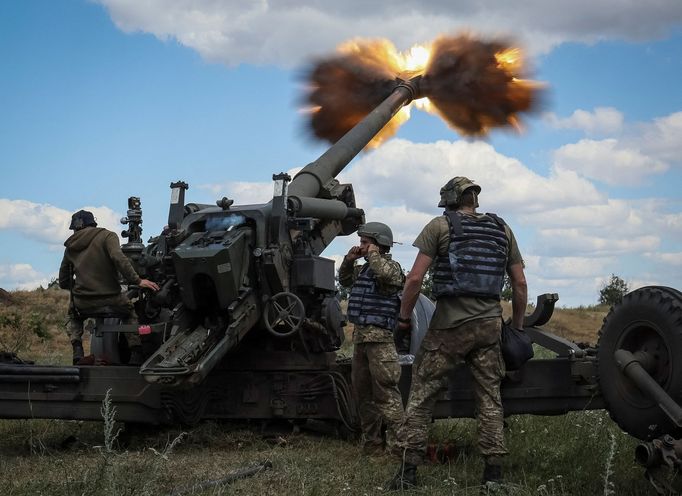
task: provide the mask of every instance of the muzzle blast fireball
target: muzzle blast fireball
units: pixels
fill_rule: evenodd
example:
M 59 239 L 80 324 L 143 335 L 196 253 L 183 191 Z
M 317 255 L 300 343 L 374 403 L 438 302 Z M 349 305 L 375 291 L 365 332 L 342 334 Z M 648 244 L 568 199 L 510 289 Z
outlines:
M 416 46 L 406 53 L 400 53 L 388 40 L 354 40 L 339 46 L 337 55 L 316 61 L 308 73 L 309 90 L 305 97 L 311 114 L 310 127 L 316 137 L 335 143 L 383 101 L 400 83 L 409 85 L 413 93 L 412 98 L 367 146 L 377 146 L 395 133 L 400 125 L 408 119 L 411 105 L 440 115 L 453 129 L 466 136 L 484 136 L 493 127 L 520 127 L 519 114 L 536 110 L 541 99 L 542 83 L 527 79 L 521 51 L 506 41 L 482 41 L 466 34 L 453 37 L 441 36 L 429 46 Z

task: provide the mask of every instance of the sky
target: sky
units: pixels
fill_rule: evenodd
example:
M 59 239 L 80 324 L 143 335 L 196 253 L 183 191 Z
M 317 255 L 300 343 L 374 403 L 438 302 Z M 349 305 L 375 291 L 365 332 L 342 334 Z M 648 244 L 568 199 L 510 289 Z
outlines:
M 436 116 L 416 110 L 393 139 L 353 160 L 338 179 L 353 184 L 358 205 L 365 210 L 367 220 L 388 223 L 398 242 L 392 253 L 408 271 L 417 255 L 412 243 L 427 221 L 440 214 L 438 190 L 450 177 L 464 175 L 481 185 L 480 211 L 496 212 L 512 227 L 525 260 L 530 302 L 542 293 L 558 293 L 560 306 L 594 305 L 612 273 L 622 278 L 632 290 L 649 284 L 682 288 L 682 4 L 679 0 L 522 1 L 466 0 L 317 1 L 263 0 L 3 0 L 0 9 L 0 287 L 9 290 L 46 286 L 57 274 L 71 214 L 82 208 L 93 210 L 100 225 L 120 233 L 129 195 L 142 198 L 144 238 L 160 233 L 167 220 L 171 181 L 188 181 L 187 202 L 212 203 L 226 195 L 238 204 L 270 201 L 273 173 L 296 170 L 319 157 L 329 145 L 311 140 L 301 108 L 302 76 L 312 60 L 331 54 L 340 43 L 353 38 L 388 38 L 400 49 L 466 31 L 483 38 L 505 36 L 522 48 L 537 80 L 545 82 L 548 95 L 542 111 L 525 119 L 524 133 L 496 130 L 484 139 L 462 138 Z M 358 238 L 338 237 L 323 253 L 338 262 Z

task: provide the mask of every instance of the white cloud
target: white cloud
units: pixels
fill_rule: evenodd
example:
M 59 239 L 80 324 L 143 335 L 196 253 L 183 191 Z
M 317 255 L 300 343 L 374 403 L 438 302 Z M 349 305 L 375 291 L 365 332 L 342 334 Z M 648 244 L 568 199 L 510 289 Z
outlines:
M 550 177 L 544 177 L 530 170 L 517 160 L 500 154 L 489 144 L 479 141 L 440 141 L 429 144 L 419 144 L 395 138 L 369 154 L 362 156 L 354 166 L 342 176 L 342 180 L 353 182 L 359 206 L 376 205 L 405 205 L 420 212 L 438 213 L 439 191 L 442 185 L 454 176 L 463 175 L 482 185 L 480 200 L 482 210 L 508 212 L 532 212 L 580 203 L 584 197 L 595 199 L 603 197 L 590 182 L 567 170 L 555 170 Z
M 40 204 L 24 200 L 12 200 L 0 198 L 0 229 L 15 230 L 28 238 L 54 245 L 60 245 L 71 233 L 68 228 L 71 218 L 72 212 L 47 204 Z M 99 227 L 104 227 L 115 232 L 120 231 L 119 214 L 107 207 L 102 206 L 98 207 L 84 206 L 83 209 L 93 212 Z
M 528 285 L 529 302 L 534 303 L 538 295 L 546 293 L 559 293 L 559 298 L 558 306 L 575 306 L 585 302 L 596 302 L 596 295 L 599 287 L 595 274 L 609 274 L 614 259 L 609 257 L 577 256 L 555 256 L 551 254 L 549 256 L 529 255 L 524 255 L 526 277 Z
M 383 222 L 391 227 L 394 240 L 407 246 L 410 246 L 421 230 L 431 219 L 434 215 L 413 210 L 404 205 L 398 205 L 396 206 L 385 206 L 381 207 L 375 206 L 365 209 L 366 219 L 368 222 L 375 221 Z
M 586 197 L 581 200 L 579 205 L 571 205 L 556 209 L 549 209 L 536 213 L 525 214 L 519 217 L 524 223 L 539 228 L 574 228 L 588 230 L 608 236 L 633 236 L 639 234 L 660 232 L 664 226 L 675 224 L 673 220 L 662 214 L 666 202 L 655 200 L 631 200 L 609 199 L 604 203 L 594 198 Z
M 587 177 L 600 180 L 610 184 L 630 185 L 637 184 L 646 176 L 663 172 L 671 165 L 682 165 L 679 150 L 679 144 L 682 140 L 682 111 L 674 112 L 666 116 L 656 118 L 648 122 L 624 123 L 624 115 L 619 110 L 609 107 L 597 107 L 592 112 L 579 109 L 567 118 L 562 118 L 552 113 L 546 113 L 544 117 L 546 122 L 558 129 L 579 129 L 590 135 L 599 135 L 611 137 L 602 141 L 586 140 L 564 146 L 556 151 L 555 165 L 580 172 Z
M 216 200 L 225 196 L 235 200 L 235 204 L 241 205 L 266 203 L 272 199 L 273 193 L 273 187 L 272 183 L 258 182 L 228 181 L 230 182 L 199 185 L 198 188 L 208 191 L 215 196 Z
M 682 21 L 682 4 L 677 0 L 651 0 L 647 2 L 635 2 L 628 0 L 577 0 L 554 2 L 535 0 L 514 3 L 489 0 L 434 0 L 425 2 L 413 0 L 370 2 L 351 0 L 344 2 L 318 0 L 304 4 L 290 0 L 268 1 L 168 0 L 94 0 L 105 6 L 116 25 L 125 32 L 144 31 L 163 39 L 174 38 L 180 43 L 193 49 L 209 60 L 235 65 L 242 63 L 296 65 L 314 52 L 327 52 L 343 40 L 354 37 L 387 37 L 404 49 L 415 43 L 429 41 L 438 33 L 469 29 L 489 34 L 509 33 L 510 26 L 535 53 L 547 51 L 560 43 L 568 41 L 592 43 L 604 39 L 640 40 L 661 37 Z
M 682 159 L 680 155 L 680 143 L 682 143 L 682 112 L 676 112 L 667 116 L 655 119 L 650 123 L 641 123 L 634 127 L 632 135 L 629 139 L 642 149 L 642 152 L 663 161 L 667 161 L 674 164 L 682 165 Z
M 570 117 L 565 118 L 561 118 L 552 113 L 545 114 L 545 120 L 554 127 L 560 129 L 576 129 L 581 130 L 590 135 L 607 135 L 617 133 L 623 128 L 624 115 L 618 110 L 611 107 L 596 107 L 593 112 L 580 109 L 574 111 Z
M 541 257 L 538 267 L 542 267 L 542 273 L 545 278 L 563 278 L 567 279 L 586 278 L 594 277 L 594 274 L 602 273 L 609 264 L 613 263 L 613 258 L 609 258 L 566 256 L 559 256 L 555 257 Z
M 210 192 L 216 200 L 225 196 L 235 200 L 235 205 L 257 204 L 266 203 L 272 200 L 274 192 L 274 182 L 227 181 L 223 183 L 215 183 L 199 185 L 197 188 Z M 303 168 L 301 167 L 296 167 L 286 171 L 292 178 Z
M 599 141 L 584 139 L 574 144 L 563 145 L 554 154 L 554 165 L 557 169 L 574 171 L 586 177 L 598 180 L 611 185 L 639 185 L 648 176 L 665 172 L 668 168 L 667 164 L 642 153 L 636 148 L 623 147 L 616 139 L 608 139 Z
M 613 238 L 596 234 L 588 235 L 585 231 L 575 228 L 567 229 L 539 229 L 538 234 L 538 239 L 534 252 L 557 256 L 579 255 L 600 256 L 606 256 L 622 254 L 643 252 L 655 250 L 660 246 L 660 237 L 656 235 L 642 235 L 629 238 Z
M 664 266 L 673 267 L 678 267 L 682 268 L 682 252 L 653 252 L 651 253 L 645 253 L 644 256 L 649 259 L 656 263 L 660 264 Z
M 0 288 L 8 290 L 31 290 L 41 286 L 45 289 L 49 283 L 56 275 L 56 273 L 50 274 L 46 274 L 36 270 L 30 264 L 22 263 L 16 264 L 0 264 Z
M 596 256 L 610 256 L 630 253 L 640 255 L 653 250 L 659 250 L 667 243 L 671 243 L 675 246 L 682 244 L 682 212 L 666 212 L 672 208 L 680 208 L 676 202 L 657 199 L 636 199 L 632 200 L 610 199 L 605 203 L 592 203 L 589 198 L 585 198 L 582 205 L 573 206 L 518 216 L 519 225 L 534 228 L 536 239 L 532 244 L 534 253 L 555 256 L 565 256 L 573 254 Z

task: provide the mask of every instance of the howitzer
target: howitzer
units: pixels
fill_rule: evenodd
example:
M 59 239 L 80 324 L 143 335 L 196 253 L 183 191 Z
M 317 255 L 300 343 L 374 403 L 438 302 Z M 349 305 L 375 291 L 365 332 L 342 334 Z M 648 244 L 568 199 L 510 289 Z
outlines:
M 163 298 L 147 295 L 142 315 L 155 316 L 165 307 L 169 337 L 140 368 L 147 381 L 175 385 L 201 382 L 229 351 L 239 345 L 249 333 L 268 331 L 270 336 L 289 338 L 296 333 L 305 352 L 330 352 L 338 349 L 343 339 L 342 326 L 343 318 L 335 292 L 334 262 L 319 255 L 336 236 L 352 234 L 364 220 L 364 212 L 356 207 L 352 185 L 339 183 L 336 177 L 401 108 L 417 96 L 419 77 L 409 81 L 397 80 L 395 88 L 381 104 L 315 161 L 303 168 L 292 180 L 285 174 L 274 175 L 275 194 L 269 203 L 257 205 L 235 205 L 231 199 L 224 198 L 211 205 L 184 204 L 185 182 L 173 182 L 167 230 L 141 252 L 139 240 L 130 238 L 123 247 L 142 274 L 158 281 L 165 288 Z M 127 233 L 137 233 L 142 218 L 129 215 Z M 139 200 L 131 199 L 128 203 L 139 208 Z

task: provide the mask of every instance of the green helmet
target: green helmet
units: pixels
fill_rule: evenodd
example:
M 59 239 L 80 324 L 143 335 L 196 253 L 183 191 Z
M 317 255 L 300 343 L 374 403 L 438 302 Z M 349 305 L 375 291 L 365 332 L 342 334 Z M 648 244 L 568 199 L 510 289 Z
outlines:
M 438 205 L 440 207 L 445 207 L 450 206 L 457 207 L 461 202 L 462 196 L 467 189 L 474 188 L 477 195 L 481 193 L 481 187 L 466 177 L 462 176 L 456 176 L 447 182 L 440 190 L 441 199 Z
M 378 245 L 390 248 L 393 244 L 393 237 L 391 229 L 385 224 L 378 222 L 369 222 L 360 226 L 357 231 L 359 236 L 366 236 L 374 239 Z

